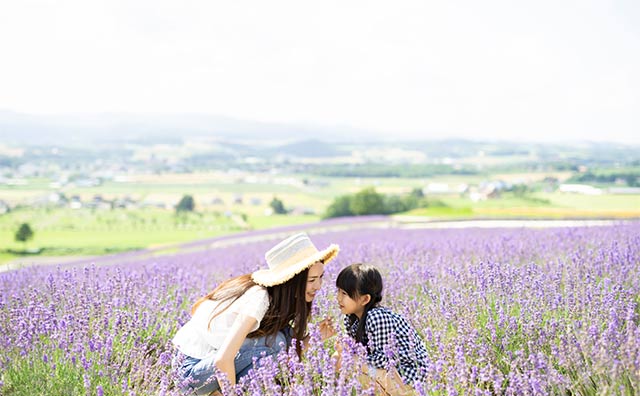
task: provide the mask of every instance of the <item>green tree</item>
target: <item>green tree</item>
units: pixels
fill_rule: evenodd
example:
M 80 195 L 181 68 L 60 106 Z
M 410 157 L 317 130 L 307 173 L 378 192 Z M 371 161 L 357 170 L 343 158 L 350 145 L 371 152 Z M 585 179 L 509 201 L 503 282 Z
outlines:
M 177 213 L 184 212 L 192 212 L 195 208 L 195 202 L 192 196 L 190 195 L 184 195 L 176 206 L 176 211 Z
M 412 192 L 410 194 L 402 196 L 390 195 L 392 196 L 384 196 L 384 214 L 391 214 L 409 211 L 418 207 L 426 205 L 426 200 L 423 198 L 419 198 L 415 196 Z
M 529 190 L 528 186 L 524 184 L 517 184 L 512 187 L 512 191 L 516 197 L 523 197 L 528 194 Z
M 417 187 L 411 190 L 410 196 L 420 199 L 424 198 L 424 193 L 422 188 Z
M 424 197 L 425 196 L 419 197 L 413 194 L 410 194 L 403 197 L 404 209 L 403 211 L 406 211 L 414 209 L 420 207 L 424 207 L 428 206 L 426 198 Z
M 351 212 L 355 215 L 385 214 L 384 196 L 376 192 L 374 187 L 370 187 L 362 190 L 354 195 L 350 203 Z
M 404 200 L 398 196 L 393 195 L 391 196 L 385 196 L 385 214 L 391 214 L 396 213 L 403 212 L 407 210 Z
M 347 195 L 339 196 L 334 199 L 334 200 L 329 206 L 326 211 L 324 217 L 327 218 L 339 217 L 348 216 L 352 216 L 353 214 L 351 210 L 351 196 Z
M 282 201 L 276 197 L 274 197 L 270 203 L 270 206 L 276 214 L 286 214 L 287 212 Z
M 28 223 L 22 223 L 18 229 L 15 234 L 15 240 L 24 244 L 28 241 L 33 238 L 34 234 L 33 230 L 32 229 Z
M 420 207 L 425 207 L 429 205 L 425 197 L 419 198 L 415 192 L 401 196 L 379 194 L 371 187 L 360 191 L 354 195 L 347 195 L 336 197 L 326 211 L 324 217 L 328 218 L 346 216 L 379 214 L 393 214 L 408 211 Z

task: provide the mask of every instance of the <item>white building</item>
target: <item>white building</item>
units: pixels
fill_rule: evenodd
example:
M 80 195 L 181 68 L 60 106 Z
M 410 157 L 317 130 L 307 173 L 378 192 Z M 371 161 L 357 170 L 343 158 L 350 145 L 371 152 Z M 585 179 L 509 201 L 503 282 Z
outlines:
M 597 188 L 589 185 L 577 184 L 561 184 L 559 187 L 559 191 L 563 193 L 571 193 L 587 195 L 600 195 L 603 193 L 602 189 Z

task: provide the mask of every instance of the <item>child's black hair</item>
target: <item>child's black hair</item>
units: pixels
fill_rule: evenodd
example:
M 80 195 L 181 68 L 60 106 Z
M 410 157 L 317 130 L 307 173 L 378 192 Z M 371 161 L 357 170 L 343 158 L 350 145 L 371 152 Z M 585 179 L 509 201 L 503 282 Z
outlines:
M 363 314 L 358 326 L 355 337 L 356 341 L 366 346 L 367 344 L 367 337 L 365 333 L 365 327 L 367 314 L 370 309 L 378 305 L 382 299 L 383 282 L 380 272 L 372 265 L 360 263 L 356 263 L 346 267 L 340 272 L 336 280 L 336 286 L 346 292 L 350 298 L 354 299 L 359 296 L 369 294 L 371 298 L 369 302 L 365 305 Z M 357 320 L 356 314 L 350 314 L 348 318 L 349 327 Z

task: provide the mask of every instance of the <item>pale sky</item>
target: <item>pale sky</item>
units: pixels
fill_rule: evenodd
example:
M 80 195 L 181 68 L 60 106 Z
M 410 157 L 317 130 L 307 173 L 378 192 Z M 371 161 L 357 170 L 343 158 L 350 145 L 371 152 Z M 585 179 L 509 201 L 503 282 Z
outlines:
M 609 140 L 640 143 L 640 2 L 636 0 L 617 1 L 509 0 L 328 1 L 275 1 L 55 0 L 50 1 L 0 0 L 0 110 L 42 114 L 125 112 L 130 113 L 200 113 L 260 121 L 325 126 L 348 126 L 401 137 L 462 137 L 513 139 L 525 137 L 543 140 Z

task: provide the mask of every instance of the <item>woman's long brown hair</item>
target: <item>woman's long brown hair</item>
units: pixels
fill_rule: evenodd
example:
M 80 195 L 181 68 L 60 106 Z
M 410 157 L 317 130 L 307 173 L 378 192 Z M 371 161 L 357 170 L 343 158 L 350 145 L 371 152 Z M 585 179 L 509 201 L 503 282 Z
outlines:
M 311 310 L 311 303 L 306 301 L 306 285 L 308 273 L 308 268 L 284 283 L 276 286 L 266 287 L 269 297 L 269 305 L 258 329 L 247 335 L 248 338 L 255 338 L 265 336 L 274 336 L 291 324 L 293 332 L 293 337 L 300 341 L 305 337 L 307 325 Z M 211 319 L 209 325 L 214 318 L 223 312 L 235 301 L 256 284 L 251 278 L 251 274 L 245 274 L 228 280 L 217 286 L 212 292 L 201 298 L 192 306 L 191 312 L 192 316 L 203 301 L 210 300 L 220 302 Z M 299 356 L 301 352 L 300 343 L 296 343 L 296 350 Z

